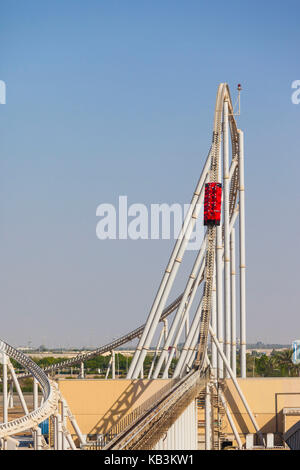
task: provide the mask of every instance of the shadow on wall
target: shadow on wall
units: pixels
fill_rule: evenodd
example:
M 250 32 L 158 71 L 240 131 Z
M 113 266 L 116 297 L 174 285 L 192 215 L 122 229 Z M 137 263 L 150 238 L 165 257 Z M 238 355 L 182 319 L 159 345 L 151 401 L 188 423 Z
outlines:
M 266 420 L 260 429 L 263 434 L 272 433 L 275 435 L 275 440 L 277 445 L 282 445 L 282 436 L 285 431 L 284 426 L 283 405 L 279 406 L 278 401 L 278 395 L 298 395 L 300 392 L 286 393 L 276 393 L 276 391 L 273 395 L 274 405 L 274 414 L 271 418 Z M 240 399 L 239 401 L 240 409 L 238 406 L 229 388 L 225 389 L 224 394 L 229 405 L 232 414 L 235 420 L 240 432 L 243 434 L 253 433 L 254 429 L 252 424 L 249 419 L 245 408 Z M 268 414 L 270 417 L 270 412 L 260 416 L 266 417 Z M 243 418 L 247 416 L 247 422 Z
M 141 380 L 137 380 L 129 384 L 128 386 L 111 407 L 93 428 L 90 432 L 90 434 L 105 434 L 109 432 L 113 426 L 115 426 L 128 412 L 132 407 L 134 407 L 137 401 L 143 394 L 151 384 L 151 381 L 145 382 Z
M 246 434 L 252 432 L 252 431 L 248 429 L 248 426 L 241 413 L 237 406 L 234 398 L 230 390 L 226 387 L 224 394 L 227 402 L 230 408 L 230 410 L 235 419 L 240 430 L 243 434 Z M 242 412 L 247 412 L 242 404 L 243 410 L 242 408 Z

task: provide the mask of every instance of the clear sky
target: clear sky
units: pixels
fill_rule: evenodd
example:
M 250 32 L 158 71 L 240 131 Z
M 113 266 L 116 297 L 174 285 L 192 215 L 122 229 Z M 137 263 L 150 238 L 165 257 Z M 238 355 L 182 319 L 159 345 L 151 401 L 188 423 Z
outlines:
M 247 341 L 287 342 L 300 337 L 299 292 L 299 234 L 300 106 L 291 103 L 291 83 L 300 78 L 300 5 L 298 1 L 274 1 L 128 0 L 11 0 L 2 3 L 0 19 L 0 78 L 7 84 L 7 105 L 0 105 L 0 284 L 1 338 L 15 345 L 79 346 L 100 345 L 145 322 L 173 242 L 161 240 L 124 241 L 99 241 L 96 236 L 96 208 L 101 202 L 116 203 L 119 195 L 127 195 L 129 203 L 189 203 L 210 144 L 216 91 L 219 82 L 228 82 L 234 96 L 237 83 L 243 83 L 242 114 L 237 124 L 245 131 L 246 158 L 247 250 Z

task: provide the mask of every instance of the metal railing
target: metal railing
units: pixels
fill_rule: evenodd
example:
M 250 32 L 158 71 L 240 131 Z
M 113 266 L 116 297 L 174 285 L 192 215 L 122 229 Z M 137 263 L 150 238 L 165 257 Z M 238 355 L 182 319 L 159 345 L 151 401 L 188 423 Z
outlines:
M 95 450 L 101 450 L 107 445 L 117 436 L 126 430 L 144 414 L 150 410 L 157 402 L 166 396 L 172 389 L 179 379 L 171 379 L 168 383 L 139 406 L 137 407 L 131 412 L 125 416 L 118 422 L 106 433 L 97 438 L 97 440 L 89 443 L 84 447 L 84 449 L 88 448 L 90 451 L 92 447 L 94 451 Z
M 102 448 L 105 450 L 117 450 L 152 449 L 166 431 L 180 415 L 196 396 L 205 385 L 209 376 L 209 371 L 207 369 L 200 374 L 199 370 L 194 371 L 182 379 L 178 380 L 176 384 L 173 384 L 172 388 L 162 396 L 146 411 L 110 441 L 107 445 Z
M 0 351 L 9 357 L 14 359 L 23 366 L 33 375 L 40 385 L 43 393 L 44 401 L 43 405 L 30 413 L 22 417 L 9 422 L 0 424 L 0 438 L 6 437 L 23 431 L 32 428 L 34 428 L 40 423 L 56 412 L 58 404 L 58 396 L 57 387 L 55 383 L 49 380 L 44 371 L 34 362 L 28 357 L 5 342 L 0 340 Z

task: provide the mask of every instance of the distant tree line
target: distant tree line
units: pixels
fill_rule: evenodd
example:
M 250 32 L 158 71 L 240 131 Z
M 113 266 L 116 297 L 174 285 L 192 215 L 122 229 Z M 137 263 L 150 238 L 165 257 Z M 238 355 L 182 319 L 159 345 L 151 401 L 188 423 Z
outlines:
M 247 354 L 247 376 L 275 377 L 300 377 L 300 365 L 295 365 L 292 361 L 292 356 L 293 352 L 292 349 L 283 349 L 285 350 L 277 351 L 273 350 L 271 354 L 268 356 L 264 354 L 259 355 L 253 354 Z
M 285 349 L 280 351 L 273 350 L 269 356 L 254 352 L 246 355 L 247 377 L 300 377 L 300 366 L 292 363 L 292 349 Z M 97 356 L 84 362 L 86 376 L 94 376 L 98 378 L 104 378 L 111 358 L 111 354 L 106 356 Z M 131 357 L 115 352 L 116 377 L 125 378 L 132 359 Z M 42 368 L 50 366 L 63 361 L 64 357 L 55 358 L 51 357 L 43 358 L 32 358 Z M 71 368 L 70 366 L 58 373 L 68 378 L 76 378 L 80 369 L 80 363 Z M 153 355 L 147 355 L 144 364 L 144 377 L 147 378 L 151 365 L 153 359 Z M 24 392 L 32 392 L 32 378 L 22 379 L 22 388 Z M 11 361 L 17 373 L 23 372 L 22 367 L 12 359 Z M 239 356 L 237 353 L 237 376 L 240 372 L 240 365 Z M 174 370 L 177 360 L 173 358 L 170 370 Z M 0 373 L 2 376 L 2 366 L 0 366 Z M 0 384 L 0 391 L 2 391 L 2 384 Z M 111 378 L 111 369 L 108 377 Z

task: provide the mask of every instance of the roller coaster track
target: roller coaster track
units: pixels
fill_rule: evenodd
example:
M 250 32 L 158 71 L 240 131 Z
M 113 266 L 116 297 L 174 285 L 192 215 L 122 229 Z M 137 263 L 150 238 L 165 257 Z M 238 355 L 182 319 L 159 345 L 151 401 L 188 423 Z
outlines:
M 194 363 L 194 370 L 187 375 L 171 389 L 169 393 L 148 410 L 134 423 L 113 439 L 104 449 L 110 450 L 121 450 L 152 449 L 166 431 L 170 427 L 206 384 L 207 378 L 205 370 L 207 347 L 210 320 L 214 265 L 215 260 L 216 226 L 209 226 L 206 233 L 207 243 L 204 278 L 205 281 L 199 335 L 197 357 Z M 222 117 L 223 103 L 227 99 L 229 110 L 229 118 L 232 146 L 233 164 L 238 158 L 238 133 L 229 91 L 227 84 L 221 84 L 218 90 L 214 123 L 213 142 L 211 152 L 210 182 L 218 182 L 218 175 L 219 157 L 222 129 Z M 229 217 L 231 218 L 235 209 L 238 187 L 238 166 L 234 167 L 229 194 L 230 198 L 229 205 Z
M 218 91 L 215 116 L 213 143 L 212 147 L 210 151 L 211 156 L 216 155 L 212 158 L 211 171 L 216 173 L 218 170 L 218 165 L 216 162 L 216 157 L 218 153 L 220 144 L 222 104 L 224 99 L 228 99 L 230 112 L 229 119 L 232 147 L 232 159 L 234 163 L 233 175 L 231 179 L 230 192 L 230 218 L 233 215 L 236 205 L 238 185 L 238 167 L 237 163 L 238 159 L 239 145 L 237 126 L 234 118 L 229 89 L 226 84 L 221 84 Z M 137 328 L 115 340 L 94 350 L 63 361 L 43 368 L 45 372 L 49 373 L 81 363 L 110 351 L 114 350 L 140 336 L 145 328 L 145 324 Z M 183 292 L 168 306 L 164 310 L 160 318 L 161 321 L 168 317 L 180 304 L 183 296 Z M 19 379 L 27 377 L 31 374 L 26 373 L 17 375 Z M 212 257 L 212 249 L 209 249 L 210 257 Z M 206 284 L 206 288 L 210 289 L 210 285 Z M 213 235 L 212 240 L 212 245 L 215 238 Z M 204 280 L 202 278 L 199 284 Z M 208 335 L 202 335 L 203 338 Z M 207 328 L 207 320 L 206 323 L 206 330 Z M 193 290 L 193 285 L 191 291 Z
M 211 303 L 214 272 L 216 236 L 216 226 L 209 226 L 207 232 L 207 245 L 204 277 L 205 279 L 203 302 L 200 326 L 200 332 L 198 350 L 195 365 L 201 370 L 203 366 L 207 349 L 208 334 L 211 310 Z M 223 104 L 225 100 L 228 102 L 229 112 L 230 131 L 231 135 L 233 160 L 238 157 L 238 135 L 229 89 L 227 84 L 221 84 L 218 89 L 214 121 L 213 141 L 212 145 L 211 154 L 210 182 L 217 182 L 219 175 L 219 158 L 222 132 L 222 120 Z M 233 177 L 230 189 L 229 217 L 232 216 L 236 202 L 238 185 L 238 166 L 234 171 Z
M 166 393 L 161 396 L 143 415 L 139 417 L 127 427 L 106 445 L 102 450 L 151 450 L 184 410 L 205 386 L 209 377 L 207 369 L 200 375 L 198 371 L 193 371 L 178 382 Z
M 49 379 L 43 370 L 27 356 L 14 348 L 3 341 L 0 341 L 0 351 L 9 357 L 15 360 L 27 369 L 35 378 L 38 382 L 41 388 L 43 394 L 44 402 L 42 406 L 30 413 L 22 417 L 9 422 L 0 424 L 0 438 L 6 437 L 29 429 L 33 429 L 37 427 L 39 423 L 43 421 L 56 412 L 58 400 L 58 394 L 57 385 Z
M 100 347 L 93 351 L 82 354 L 77 355 L 77 356 L 49 366 L 42 369 L 44 372 L 49 373 L 68 367 L 81 363 L 110 351 L 114 350 L 140 336 L 143 331 L 145 325 L 142 325 L 134 330 L 107 344 Z M 161 321 L 169 316 L 178 306 L 182 298 L 182 293 L 165 309 L 161 317 Z M 31 375 L 30 373 L 26 373 L 22 374 L 18 374 L 18 379 L 22 379 Z
M 154 407 L 144 413 L 133 425 L 115 438 L 106 448 L 111 449 L 129 449 L 152 448 L 159 439 L 163 433 L 191 402 L 205 385 L 207 378 L 205 367 L 210 318 L 215 256 L 216 226 L 209 226 L 206 233 L 207 241 L 204 276 L 199 283 L 204 279 L 204 289 L 202 309 L 199 332 L 198 352 L 193 371 L 176 383 L 169 393 L 157 402 Z M 21 364 L 28 372 L 17 377 L 20 379 L 32 374 L 41 386 L 45 402 L 36 410 L 23 417 L 7 423 L 0 424 L 0 438 L 34 428 L 41 422 L 56 412 L 58 404 L 58 393 L 55 383 L 48 378 L 46 374 L 87 360 L 117 348 L 138 337 L 144 332 L 145 324 L 108 344 L 88 353 L 80 354 L 75 357 L 42 369 L 27 356 L 6 343 L 0 340 L 0 351 Z M 239 140 L 228 84 L 221 84 L 218 89 L 214 121 L 214 126 L 212 146 L 210 152 L 210 169 L 209 178 L 212 183 L 218 181 L 218 174 L 219 158 L 222 130 L 222 112 L 224 100 L 228 102 L 229 114 L 229 122 L 232 146 L 232 153 L 233 173 L 231 178 L 230 191 L 229 211 L 231 219 L 236 206 L 238 187 L 238 170 Z M 184 294 L 182 294 L 167 307 L 163 311 L 160 317 L 160 322 L 173 312 L 180 304 Z

